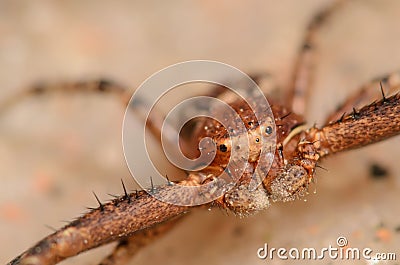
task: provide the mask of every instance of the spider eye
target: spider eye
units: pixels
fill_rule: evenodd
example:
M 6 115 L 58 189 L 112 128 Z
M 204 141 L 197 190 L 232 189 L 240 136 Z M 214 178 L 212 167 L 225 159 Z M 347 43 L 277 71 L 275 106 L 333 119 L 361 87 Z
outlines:
M 260 140 L 259 138 L 255 138 L 257 139 L 255 140 L 257 143 L 261 141 Z
M 274 129 L 270 126 L 267 126 L 265 130 L 265 133 L 269 135 L 272 134 L 273 130 Z
M 226 152 L 227 150 L 227 146 L 225 144 L 221 144 L 219 147 L 220 151 L 222 152 Z

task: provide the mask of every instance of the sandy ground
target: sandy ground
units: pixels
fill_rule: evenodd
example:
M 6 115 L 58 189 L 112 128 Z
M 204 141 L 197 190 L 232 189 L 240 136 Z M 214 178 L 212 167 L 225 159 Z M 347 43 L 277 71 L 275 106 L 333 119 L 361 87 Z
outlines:
M 166 3 L 122 1 L 3 1 L 0 6 L 0 96 L 2 100 L 37 81 L 71 81 L 86 78 L 106 77 L 127 85 L 133 90 L 151 74 L 173 63 L 191 59 L 208 59 L 221 61 L 237 67 L 246 72 L 271 72 L 281 85 L 286 83 L 304 29 L 312 14 L 328 2 L 315 0 L 299 1 L 248 1 L 241 3 L 205 1 L 175 1 Z M 0 263 L 5 263 L 51 231 L 44 224 L 57 228 L 84 211 L 84 206 L 94 206 L 93 189 L 103 201 L 108 198 L 107 193 L 121 194 L 119 178 L 123 178 L 130 188 L 135 187 L 125 166 L 121 145 L 121 125 L 123 109 L 113 97 L 75 94 L 47 96 L 24 101 L 0 116 Z M 376 252 L 396 252 L 400 260 L 400 190 L 399 137 L 324 161 L 323 166 L 329 171 L 317 170 L 316 194 L 312 190 L 306 201 L 274 205 L 266 211 L 253 217 L 240 219 L 217 210 L 196 212 L 169 234 L 141 252 L 131 264 L 265 264 L 269 261 L 257 259 L 256 251 L 266 243 L 271 247 L 314 247 L 318 249 L 334 245 L 338 236 L 346 236 L 351 247 L 370 247 Z M 400 68 L 400 2 L 395 0 L 351 1 L 341 8 L 320 31 L 320 50 L 315 85 L 312 90 L 307 117 L 310 122 L 322 123 L 324 117 L 357 86 L 378 75 Z M 62 264 L 95 264 L 105 253 L 104 248 L 69 260 Z M 370 176 L 370 163 L 376 163 L 388 170 L 388 177 L 377 180 Z M 341 262 L 326 259 L 315 264 L 333 264 Z M 366 260 L 346 263 L 367 264 Z M 283 264 L 281 260 L 275 259 L 273 264 Z

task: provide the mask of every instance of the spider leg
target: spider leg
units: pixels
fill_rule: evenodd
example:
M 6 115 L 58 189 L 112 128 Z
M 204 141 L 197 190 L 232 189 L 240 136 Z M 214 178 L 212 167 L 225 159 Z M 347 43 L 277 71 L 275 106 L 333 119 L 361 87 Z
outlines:
M 304 145 L 311 145 L 316 150 L 317 156 L 317 160 L 322 157 L 330 155 L 339 152 L 361 147 L 381 141 L 393 136 L 400 134 L 400 92 L 388 97 L 384 96 L 378 101 L 376 101 L 357 110 L 354 108 L 352 112 L 344 115 L 338 120 L 325 125 L 321 128 L 314 127 L 305 132 L 303 143 L 299 143 L 300 149 Z
M 154 241 L 174 227 L 183 217 L 183 215 L 176 217 L 176 218 L 146 229 L 138 231 L 131 236 L 120 240 L 118 244 L 110 255 L 104 258 L 98 265 L 118 265 L 127 264 L 131 258 L 141 250 L 141 249 Z
M 286 105 L 291 107 L 293 112 L 302 115 L 304 115 L 306 111 L 306 103 L 308 96 L 308 91 L 312 85 L 314 72 L 314 67 L 316 59 L 316 36 L 318 31 L 326 22 L 336 10 L 340 7 L 344 0 L 336 0 L 330 5 L 316 14 L 310 22 L 303 37 L 302 45 L 297 56 L 289 85 Z
M 134 110 L 136 115 L 140 116 L 140 119 L 146 123 L 146 127 L 157 140 L 161 142 L 162 131 L 164 134 L 163 140 L 165 140 L 169 143 L 174 143 L 174 140 L 177 134 L 179 138 L 180 147 L 184 150 L 190 150 L 186 143 L 182 138 L 181 133 L 175 128 L 166 122 L 164 122 L 166 118 L 162 114 L 155 110 L 151 110 L 148 116 L 147 115 L 145 106 L 149 103 L 144 100 L 136 97 L 134 101 L 130 103 L 129 107 Z
M 102 264 L 122 264 L 136 253 L 143 247 L 174 227 L 175 223 L 188 212 L 189 207 L 176 206 L 161 202 L 144 191 L 140 191 L 130 194 L 126 194 L 107 203 L 101 203 L 97 209 L 93 209 L 79 218 L 40 241 L 34 246 L 13 260 L 8 264 L 54 264 L 69 257 L 74 256 L 84 251 L 115 241 L 119 242 L 113 253 L 104 259 Z M 87 81 L 76 83 L 59 83 L 38 85 L 26 90 L 24 90 L 0 104 L 0 115 L 26 98 L 52 92 L 71 93 L 81 92 L 113 94 L 119 97 L 123 106 L 127 105 L 131 97 L 131 93 L 123 87 L 111 82 L 103 80 Z M 160 115 L 152 115 L 145 126 L 150 126 L 150 131 L 155 135 L 160 129 L 160 122 L 151 117 L 156 117 Z M 164 187 L 154 188 L 154 192 L 160 192 L 168 195 L 173 186 L 169 184 Z M 185 185 L 187 181 L 196 185 L 196 180 L 189 178 L 177 184 Z M 134 106 L 135 114 L 140 114 L 139 106 Z M 152 217 L 153 213 L 157 215 Z
M 132 247 L 131 253 L 134 254 L 138 249 L 133 242 L 135 235 L 139 237 L 138 245 L 146 240 L 145 236 L 147 232 L 138 232 L 166 222 L 175 220 L 190 211 L 191 206 L 182 206 L 170 203 L 162 202 L 151 194 L 156 193 L 171 202 L 178 202 L 182 205 L 190 205 L 197 196 L 205 196 L 193 192 L 192 189 L 186 189 L 182 192 L 178 193 L 176 189 L 177 185 L 170 183 L 166 185 L 158 187 L 153 187 L 148 191 L 138 191 L 130 194 L 126 194 L 109 202 L 105 203 L 83 215 L 57 231 L 41 240 L 25 252 L 7 264 L 12 265 L 16 264 L 27 265 L 46 265 L 55 264 L 69 257 L 75 256 L 82 252 L 116 241 L 123 241 L 131 237 L 129 240 Z M 204 178 L 202 175 L 191 174 L 187 179 L 176 184 L 189 186 L 200 185 Z M 164 232 L 173 226 L 173 224 L 159 227 L 148 233 Z M 111 256 L 111 260 L 119 255 L 120 251 L 128 251 L 128 248 L 117 248 L 114 257 Z M 207 207 L 210 205 L 206 204 L 202 207 Z
M 77 82 L 51 83 L 41 84 L 39 83 L 27 89 L 23 90 L 2 102 L 1 101 L 0 108 L 0 114 L 19 103 L 25 99 L 33 96 L 37 96 L 54 92 L 65 92 L 69 93 L 74 92 L 88 92 L 103 93 L 114 94 L 120 97 L 122 103 L 126 106 L 131 96 L 131 93 L 123 87 L 115 83 L 111 82 L 107 80 L 95 80 L 91 81 L 87 81 Z
M 386 95 L 389 95 L 400 88 L 400 72 L 395 72 L 390 74 L 376 78 L 370 82 L 365 84 L 362 86 L 344 102 L 338 107 L 336 111 L 329 115 L 325 122 L 327 124 L 339 120 L 343 115 L 352 113 L 354 108 L 357 109 L 362 106 L 367 104 L 374 99 L 386 97 Z
M 102 80 L 94 80 L 90 81 L 88 80 L 80 82 L 73 82 L 37 84 L 16 94 L 2 102 L 0 102 L 0 115 L 25 99 L 30 97 L 57 92 L 68 93 L 86 92 L 91 93 L 100 93 L 116 95 L 119 99 L 124 107 L 126 107 L 131 99 L 132 93 L 124 87 L 113 82 L 104 79 Z M 158 139 L 160 139 L 162 123 L 162 116 L 158 113 L 153 112 L 146 120 L 146 125 L 150 132 Z M 143 117 L 140 106 L 147 103 L 136 100 L 135 103 L 130 105 L 133 111 L 144 120 L 147 117 Z M 172 128 L 167 126 L 166 131 L 167 134 L 172 135 L 175 133 Z

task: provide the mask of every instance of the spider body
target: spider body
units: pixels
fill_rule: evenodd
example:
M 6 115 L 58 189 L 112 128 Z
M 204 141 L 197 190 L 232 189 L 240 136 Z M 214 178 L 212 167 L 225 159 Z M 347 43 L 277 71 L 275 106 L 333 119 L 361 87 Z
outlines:
M 209 165 L 199 172 L 204 175 L 214 177 L 221 175 L 227 168 L 229 162 L 233 163 L 232 171 L 241 164 L 230 157 L 232 149 L 241 153 L 241 143 L 249 145 L 249 153 L 245 171 L 238 181 L 237 187 L 227 193 L 216 202 L 222 207 L 227 207 L 240 216 L 244 216 L 254 212 L 252 203 L 247 203 L 251 195 L 245 192 L 254 174 L 264 182 L 262 188 L 268 191 L 263 201 L 264 208 L 268 207 L 269 203 L 265 202 L 270 197 L 275 201 L 286 201 L 293 200 L 305 194 L 309 183 L 312 181 L 315 170 L 315 165 L 318 158 L 310 156 L 311 150 L 303 148 L 301 152 L 296 151 L 300 140 L 298 133 L 302 132 L 301 127 L 304 123 L 304 118 L 289 111 L 286 107 L 272 103 L 272 107 L 261 104 L 256 105 L 261 112 L 270 107 L 274 118 L 266 117 L 258 122 L 254 110 L 242 99 L 229 91 L 225 91 L 221 88 L 215 88 L 218 92 L 218 98 L 228 103 L 239 115 L 238 119 L 228 116 L 218 108 L 214 109 L 213 117 L 219 117 L 223 120 L 234 120 L 232 128 L 227 128 L 215 119 L 207 118 L 198 119 L 192 134 L 194 141 L 188 146 L 189 150 L 195 150 L 203 138 L 209 137 L 216 145 L 215 156 Z M 267 142 L 267 148 L 274 148 L 267 140 L 276 136 L 278 149 L 274 152 L 274 156 L 271 168 L 265 161 L 260 161 L 260 155 L 263 141 Z M 235 123 L 244 123 L 247 132 L 239 132 L 235 130 Z M 238 140 L 246 137 L 249 143 Z M 242 202 L 249 205 L 247 211 L 245 205 L 239 205 Z M 246 155 L 243 154 L 236 159 L 240 159 Z M 231 202 L 234 197 L 236 202 Z M 253 199 L 253 202 L 261 199 Z M 257 211 L 262 209 L 256 207 Z M 199 152 L 194 155 L 199 156 Z

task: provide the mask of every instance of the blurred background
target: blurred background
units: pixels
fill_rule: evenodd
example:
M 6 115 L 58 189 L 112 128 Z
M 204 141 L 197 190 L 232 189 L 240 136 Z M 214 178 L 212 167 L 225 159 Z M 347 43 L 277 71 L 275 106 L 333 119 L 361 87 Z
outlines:
M 313 14 L 330 2 L 317 0 L 249 1 L 243 2 L 221 1 L 172 1 L 167 2 L 145 1 L 30 1 L 0 0 L 0 102 L 37 82 L 77 81 L 90 78 L 108 78 L 129 87 L 132 91 L 153 73 L 171 64 L 192 59 L 209 59 L 228 63 L 248 73 L 267 72 L 272 74 L 282 89 L 286 86 L 304 30 Z M 96 206 L 92 190 L 103 200 L 109 199 L 107 193 L 121 194 L 120 177 L 133 190 L 135 185 L 129 174 L 124 161 L 121 142 L 121 125 L 124 109 L 113 96 L 78 94 L 51 94 L 25 100 L 0 115 L 0 263 L 4 264 L 52 231 L 46 225 L 58 228 L 85 211 L 85 206 Z M 267 262 L 257 258 L 256 251 L 266 243 L 273 247 L 311 247 L 320 248 L 334 245 L 338 236 L 346 236 L 351 247 L 369 247 L 378 252 L 396 252 L 400 260 L 400 166 L 398 162 L 400 137 L 376 145 L 342 154 L 325 161 L 322 165 L 328 171 L 317 169 L 317 184 L 305 201 L 274 204 L 267 211 L 244 220 L 218 210 L 195 212 L 170 233 L 144 250 L 133 260 L 131 264 L 263 264 Z M 325 116 L 359 86 L 374 77 L 400 68 L 400 2 L 395 0 L 353 0 L 345 4 L 320 30 L 315 84 L 312 89 L 307 118 L 310 123 L 321 124 Z M 62 264 L 96 264 L 111 247 L 107 246 L 66 261 Z M 388 173 L 382 178 L 374 178 L 370 168 L 374 163 L 385 169 Z M 327 259 L 317 264 L 335 264 Z M 285 261 L 275 260 L 278 265 Z M 362 261 L 351 263 L 368 264 Z

